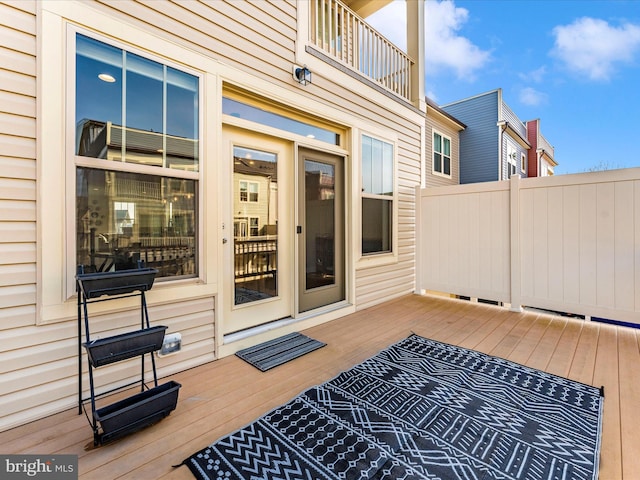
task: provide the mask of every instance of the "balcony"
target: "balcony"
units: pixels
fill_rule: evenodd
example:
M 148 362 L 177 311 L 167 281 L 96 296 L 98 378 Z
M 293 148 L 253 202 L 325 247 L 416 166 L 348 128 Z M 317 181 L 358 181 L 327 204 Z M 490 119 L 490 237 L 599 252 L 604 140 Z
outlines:
M 369 25 L 358 15 L 339 0 L 311 0 L 311 21 L 310 38 L 311 44 L 321 52 L 343 65 L 365 76 L 376 84 L 408 101 L 411 101 L 411 73 L 416 63 L 405 53 Z

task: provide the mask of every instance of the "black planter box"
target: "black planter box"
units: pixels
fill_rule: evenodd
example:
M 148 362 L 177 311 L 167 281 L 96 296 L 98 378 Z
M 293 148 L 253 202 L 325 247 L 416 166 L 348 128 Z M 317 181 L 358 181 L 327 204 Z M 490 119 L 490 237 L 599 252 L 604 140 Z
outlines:
M 146 291 L 151 289 L 158 270 L 151 268 L 136 269 L 107 272 L 84 274 L 78 274 L 76 277 L 81 288 L 86 298 L 95 298 L 104 295 L 117 295 L 131 293 L 137 291 Z
M 167 326 L 155 326 L 153 327 L 99 339 L 83 344 L 94 367 L 98 367 L 144 354 L 159 350 L 162 346 Z
M 100 424 L 103 432 L 94 438 L 96 444 L 106 442 L 141 429 L 166 417 L 175 409 L 181 384 L 173 381 L 164 384 L 137 394 L 95 411 L 94 417 Z

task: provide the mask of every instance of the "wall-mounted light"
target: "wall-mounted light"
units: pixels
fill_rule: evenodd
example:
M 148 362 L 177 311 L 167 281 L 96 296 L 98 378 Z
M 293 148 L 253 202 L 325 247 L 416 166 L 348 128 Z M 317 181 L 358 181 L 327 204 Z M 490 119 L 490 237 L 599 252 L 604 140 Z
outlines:
M 293 70 L 293 76 L 296 81 L 302 85 L 306 85 L 312 83 L 311 78 L 311 71 L 305 66 L 302 67 L 294 65 Z

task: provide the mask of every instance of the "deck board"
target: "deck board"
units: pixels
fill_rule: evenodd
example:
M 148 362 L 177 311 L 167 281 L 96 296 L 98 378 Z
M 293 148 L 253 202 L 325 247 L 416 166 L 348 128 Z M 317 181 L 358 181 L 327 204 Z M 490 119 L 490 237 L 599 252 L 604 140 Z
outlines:
M 604 477 L 601 473 L 601 478 L 622 479 L 621 438 L 620 397 L 618 370 L 619 370 L 617 334 L 619 328 L 603 325 L 600 332 L 592 385 L 602 385 L 605 389 L 605 394 L 603 420 L 603 431 L 601 451 L 601 472 L 603 468 L 609 473 Z
M 79 455 L 80 479 L 165 479 L 176 480 L 193 478 L 186 467 L 171 468 L 189 455 L 292 398 L 310 386 L 322 383 L 413 332 L 433 339 L 474 349 L 597 386 L 605 385 L 605 406 L 600 471 L 600 479 L 640 479 L 640 437 L 636 432 L 640 407 L 640 331 L 530 312 L 517 313 L 493 306 L 438 297 L 409 295 L 304 331 L 307 335 L 327 343 L 325 347 L 264 373 L 234 356 L 228 357 L 169 377 L 182 384 L 177 408 L 170 416 L 157 424 L 105 446 L 93 448 L 91 431 L 86 418 L 73 409 L 0 434 L 0 453 L 65 453 Z

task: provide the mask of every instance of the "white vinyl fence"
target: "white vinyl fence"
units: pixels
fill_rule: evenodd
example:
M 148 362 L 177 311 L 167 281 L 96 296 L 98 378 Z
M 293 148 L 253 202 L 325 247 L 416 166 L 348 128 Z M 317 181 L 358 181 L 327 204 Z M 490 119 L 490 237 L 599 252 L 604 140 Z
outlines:
M 435 291 L 508 303 L 514 311 L 526 306 L 640 324 L 640 168 L 526 179 L 515 176 L 508 181 L 417 189 L 417 291 Z

